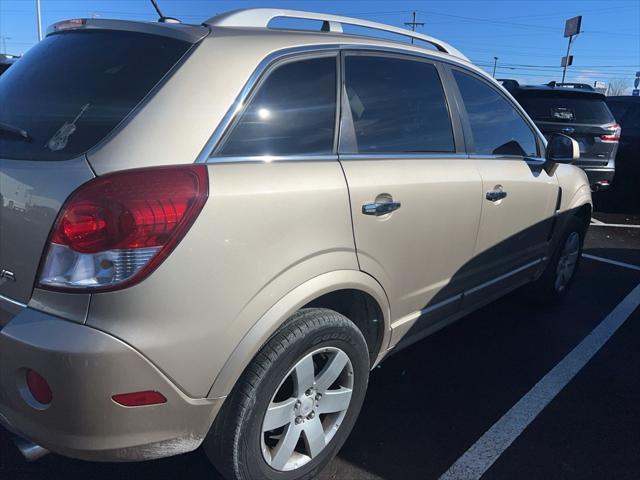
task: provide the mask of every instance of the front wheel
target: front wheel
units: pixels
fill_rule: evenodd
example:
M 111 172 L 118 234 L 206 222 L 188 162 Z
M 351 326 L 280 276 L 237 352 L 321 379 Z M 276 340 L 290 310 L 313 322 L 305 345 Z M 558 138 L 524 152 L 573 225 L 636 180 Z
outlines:
M 531 289 L 537 300 L 545 304 L 558 304 L 563 300 L 574 280 L 576 272 L 580 262 L 587 225 L 577 217 L 572 217 L 567 221 L 567 225 L 549 262 L 540 278 L 532 284 Z
M 224 476 L 230 480 L 299 480 L 312 478 L 333 458 L 348 436 L 358 415 L 365 395 L 369 371 L 369 356 L 365 340 L 357 327 L 345 317 L 333 311 L 322 309 L 303 309 L 295 314 L 262 349 L 243 374 L 218 416 L 204 445 L 207 455 Z

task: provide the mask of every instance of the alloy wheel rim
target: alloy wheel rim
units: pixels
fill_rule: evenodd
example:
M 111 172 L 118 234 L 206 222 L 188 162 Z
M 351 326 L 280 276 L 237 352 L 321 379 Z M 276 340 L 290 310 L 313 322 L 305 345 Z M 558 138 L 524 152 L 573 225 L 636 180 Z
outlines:
M 311 352 L 298 361 L 281 382 L 275 392 L 264 415 L 261 431 L 261 447 L 264 459 L 271 468 L 280 471 L 290 471 L 301 467 L 319 455 L 331 441 L 342 423 L 349 407 L 353 393 L 354 373 L 352 364 L 347 354 L 337 347 L 324 347 Z
M 575 271 L 578 259 L 580 247 L 580 235 L 576 232 L 572 232 L 568 237 L 563 247 L 556 269 L 555 290 L 561 292 L 567 287 L 572 278 Z

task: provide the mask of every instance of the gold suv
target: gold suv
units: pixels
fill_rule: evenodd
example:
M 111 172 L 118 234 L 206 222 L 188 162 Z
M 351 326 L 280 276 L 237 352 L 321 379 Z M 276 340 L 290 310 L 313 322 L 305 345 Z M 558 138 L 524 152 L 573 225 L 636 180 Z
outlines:
M 386 25 L 330 15 L 285 10 L 253 9 L 225 13 L 198 25 L 79 18 L 54 24 L 46 37 L 0 77 L 0 423 L 20 437 L 21 450 L 32 458 L 49 451 L 86 460 L 133 461 L 176 455 L 203 446 L 216 467 L 229 479 L 309 479 L 330 461 L 349 435 L 364 400 L 369 370 L 388 355 L 522 285 L 537 303 L 560 301 L 573 279 L 592 209 L 586 174 L 569 164 L 579 156 L 576 142 L 558 134 L 547 142 L 525 112 L 500 85 L 451 46 L 427 36 Z M 283 30 L 268 27 L 276 16 L 319 22 L 319 31 Z M 417 44 L 343 33 L 343 26 L 411 37 Z

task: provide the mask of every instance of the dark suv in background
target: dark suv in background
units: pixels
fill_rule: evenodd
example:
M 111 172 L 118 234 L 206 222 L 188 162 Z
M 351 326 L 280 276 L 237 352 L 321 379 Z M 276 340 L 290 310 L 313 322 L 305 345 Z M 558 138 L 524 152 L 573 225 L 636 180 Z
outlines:
M 606 102 L 617 122 L 622 126 L 622 132 L 618 151 L 616 158 L 617 178 L 610 192 L 607 192 L 607 200 L 612 203 L 611 207 L 618 208 L 623 207 L 627 213 L 635 213 L 640 212 L 640 194 L 637 187 L 640 182 L 640 97 L 626 96 L 611 96 L 606 98 Z
M 548 140 L 553 134 L 559 133 L 571 136 L 580 144 L 580 158 L 575 164 L 586 171 L 592 190 L 596 191 L 609 187 L 615 175 L 615 161 L 621 129 L 605 102 L 605 95 L 597 92 L 587 84 L 558 84 L 554 82 L 544 85 L 520 85 L 516 80 L 499 80 L 523 107 Z
M 18 58 L 8 55 L 4 54 L 0 54 L 0 75 L 4 73 L 17 59 Z

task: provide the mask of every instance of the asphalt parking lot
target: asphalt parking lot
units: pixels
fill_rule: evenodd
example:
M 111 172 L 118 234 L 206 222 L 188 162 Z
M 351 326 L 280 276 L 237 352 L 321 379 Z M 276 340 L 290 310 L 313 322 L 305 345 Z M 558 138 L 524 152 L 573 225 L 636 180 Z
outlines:
M 483 438 L 493 439 L 491 431 L 530 392 L 535 390 L 559 364 L 600 325 L 640 282 L 640 216 L 617 214 L 595 214 L 576 282 L 563 306 L 543 310 L 533 301 L 515 293 L 475 313 L 391 358 L 372 372 L 367 399 L 355 429 L 336 460 L 323 473 L 320 479 L 429 479 L 466 477 L 442 476 Z M 493 452 L 494 460 L 483 469 L 483 479 L 638 479 L 640 475 L 640 309 L 626 316 L 619 329 L 579 368 L 539 410 L 505 448 Z M 201 451 L 178 457 L 137 464 L 94 464 L 50 455 L 35 463 L 26 463 L 11 442 L 7 433 L 0 431 L 0 479 L 63 480 L 219 478 Z

